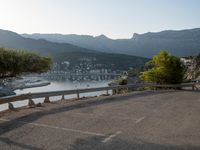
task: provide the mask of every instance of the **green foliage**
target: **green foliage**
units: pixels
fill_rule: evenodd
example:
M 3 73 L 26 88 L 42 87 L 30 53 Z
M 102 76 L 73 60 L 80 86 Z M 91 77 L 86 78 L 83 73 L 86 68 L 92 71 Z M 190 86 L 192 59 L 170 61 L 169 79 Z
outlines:
M 50 68 L 51 70 L 52 62 L 51 58 L 45 57 L 41 57 L 38 55 L 34 53 L 27 52 L 21 51 L 17 51 L 1 48 L 0 49 L 0 76 L 1 78 L 10 77 L 14 77 L 22 73 L 42 73 L 48 71 Z
M 183 79 L 184 73 L 184 69 L 180 59 L 174 56 L 169 55 L 166 51 L 162 50 L 161 50 L 159 54 L 153 57 L 153 59 L 149 62 L 147 64 L 147 71 L 142 72 L 141 76 L 139 77 L 143 80 L 147 82 L 151 82 L 161 84 L 172 84 L 181 83 Z

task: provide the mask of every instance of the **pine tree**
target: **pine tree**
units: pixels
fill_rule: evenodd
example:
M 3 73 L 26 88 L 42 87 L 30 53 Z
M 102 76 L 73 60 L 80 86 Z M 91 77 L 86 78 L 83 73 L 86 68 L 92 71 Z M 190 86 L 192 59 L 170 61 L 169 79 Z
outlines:
M 183 65 L 178 57 L 172 56 L 165 51 L 163 50 L 161 50 L 159 54 L 153 57 L 153 59 L 147 64 L 148 68 L 147 71 L 142 72 L 140 77 L 143 81 L 156 83 L 161 84 L 175 84 L 180 83 L 183 81 L 184 71 Z

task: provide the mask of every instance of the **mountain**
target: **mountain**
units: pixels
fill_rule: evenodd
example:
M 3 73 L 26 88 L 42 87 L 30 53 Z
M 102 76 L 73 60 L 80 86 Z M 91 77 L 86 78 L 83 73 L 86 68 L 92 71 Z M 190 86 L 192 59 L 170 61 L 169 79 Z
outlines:
M 83 70 L 87 69 L 87 68 L 95 70 L 96 68 L 101 69 L 122 70 L 127 70 L 131 67 L 139 68 L 143 66 L 146 61 L 147 63 L 148 59 L 140 57 L 124 55 L 120 54 L 112 54 L 100 52 L 80 47 L 65 43 L 60 43 L 52 42 L 42 39 L 36 39 L 26 38 L 14 32 L 4 30 L 0 30 L 0 47 L 4 47 L 9 48 L 24 50 L 36 52 L 42 55 L 52 56 L 55 62 L 62 64 L 62 62 L 67 61 L 70 63 L 71 70 L 76 70 L 74 69 L 79 68 Z M 98 37 L 100 38 L 100 39 L 105 37 L 102 36 Z
M 0 30 L 0 46 L 3 47 L 13 48 L 16 49 L 29 50 L 37 52 L 41 54 L 48 55 L 55 55 L 56 53 L 67 52 L 95 52 L 95 51 L 84 48 L 83 48 L 69 44 L 64 43 L 60 43 L 50 42 L 46 40 L 40 39 L 41 40 L 37 40 L 29 38 L 25 38 L 17 33 L 5 30 Z
M 140 56 L 150 58 L 154 55 L 158 53 L 161 49 L 165 49 L 172 54 L 178 56 L 192 56 L 197 55 L 200 51 L 200 27 L 195 29 L 182 30 L 178 31 L 169 30 L 158 32 L 151 32 L 140 34 L 135 33 L 131 39 L 118 39 L 114 40 L 109 38 L 104 35 L 97 36 L 79 35 L 72 34 L 68 35 L 56 34 L 23 34 L 22 36 L 35 39 L 45 39 L 52 42 L 67 43 L 78 46 L 103 52 L 117 53 Z

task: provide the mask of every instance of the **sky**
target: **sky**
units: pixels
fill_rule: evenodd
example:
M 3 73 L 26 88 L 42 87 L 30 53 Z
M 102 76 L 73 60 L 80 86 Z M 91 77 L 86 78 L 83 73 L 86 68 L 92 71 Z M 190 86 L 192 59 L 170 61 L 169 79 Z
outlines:
M 0 0 L 0 29 L 10 30 L 19 33 L 54 33 L 69 34 L 92 35 L 96 36 L 99 35 L 104 34 L 109 37 L 114 39 L 121 38 L 131 38 L 134 33 L 154 32 L 171 29 L 176 30 L 195 28 L 200 28 L 200 0 Z

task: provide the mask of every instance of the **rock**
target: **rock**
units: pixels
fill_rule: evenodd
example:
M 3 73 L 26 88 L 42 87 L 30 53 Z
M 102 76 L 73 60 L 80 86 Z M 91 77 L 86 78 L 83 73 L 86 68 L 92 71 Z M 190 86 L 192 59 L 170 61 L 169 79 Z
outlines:
M 191 64 L 187 66 L 187 70 L 185 74 L 185 79 L 188 80 L 192 81 L 193 80 L 200 80 L 200 55 L 198 55 L 198 56 L 192 59 L 191 60 Z
M 8 96 L 12 95 L 16 95 L 15 91 L 14 93 L 13 90 L 8 87 L 4 86 L 1 86 L 0 89 L 0 97 Z

